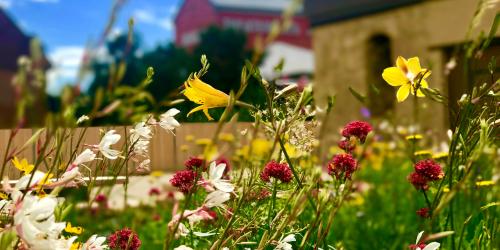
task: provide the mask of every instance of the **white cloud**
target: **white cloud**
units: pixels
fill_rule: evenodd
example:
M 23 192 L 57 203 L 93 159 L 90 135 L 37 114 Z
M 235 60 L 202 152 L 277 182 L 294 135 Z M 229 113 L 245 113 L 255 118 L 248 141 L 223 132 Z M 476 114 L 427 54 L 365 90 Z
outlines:
M 158 26 L 159 27 L 168 31 L 171 31 L 173 28 L 173 21 L 170 12 L 172 11 L 170 10 L 169 9 L 169 14 L 165 15 L 158 15 L 156 14 L 152 11 L 144 9 L 138 9 L 133 12 L 133 16 L 136 22 L 141 23 Z
M 47 93 L 51 95 L 59 95 L 64 87 L 67 85 L 75 85 L 77 80 L 78 73 L 83 55 L 85 50 L 84 47 L 76 46 L 63 46 L 57 48 L 48 55 L 49 60 L 51 63 L 51 69 L 47 73 Z M 81 81 L 81 86 L 83 91 L 87 90 L 94 78 L 93 73 L 90 73 L 85 75 Z
M 0 0 L 0 9 L 6 9 L 10 8 L 12 4 L 12 0 Z

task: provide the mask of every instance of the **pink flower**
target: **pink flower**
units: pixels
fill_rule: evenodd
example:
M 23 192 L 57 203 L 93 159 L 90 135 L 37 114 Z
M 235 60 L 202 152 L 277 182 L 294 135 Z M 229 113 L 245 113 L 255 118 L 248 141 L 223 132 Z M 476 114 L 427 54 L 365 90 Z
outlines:
M 430 216 L 430 212 L 429 208 L 425 207 L 424 208 L 418 209 L 416 212 L 416 214 L 423 218 L 429 218 Z
M 350 181 L 352 173 L 357 169 L 357 163 L 355 159 L 349 154 L 337 154 L 332 158 L 328 164 L 328 171 L 330 175 L 335 175 L 335 176 L 339 181 L 343 176 L 344 181 L 345 179 L 349 179 Z
M 270 177 L 276 178 L 282 182 L 287 183 L 291 181 L 292 179 L 292 172 L 287 163 L 277 163 L 276 161 L 272 160 L 271 162 L 267 163 L 264 169 L 261 173 L 260 178 L 265 182 L 270 182 Z
M 423 176 L 416 172 L 412 172 L 407 178 L 410 183 L 417 189 L 420 190 L 427 190 L 428 188 L 428 179 L 424 176 Z
M 372 131 L 372 128 L 370 124 L 366 122 L 360 121 L 352 121 L 346 125 L 342 131 L 342 136 L 347 137 L 345 138 L 355 137 L 359 139 L 363 144 L 368 134 L 368 133 Z
M 126 228 L 116 231 L 111 235 L 108 238 L 109 243 L 109 247 L 112 249 L 121 250 L 138 250 L 141 245 L 141 241 L 135 232 L 130 229 Z
M 154 187 L 150 189 L 149 192 L 149 196 L 156 196 L 160 194 L 161 192 L 159 188 L 155 187 Z
M 414 167 L 415 168 L 415 172 L 422 176 L 423 176 L 429 180 L 434 181 L 442 179 L 444 176 L 444 172 L 443 172 L 441 167 L 438 163 L 431 159 L 425 159 L 427 160 L 422 160 L 416 163 Z
M 194 186 L 196 177 L 196 173 L 190 170 L 183 170 L 175 173 L 170 182 L 173 186 L 179 188 L 179 190 L 185 193 L 188 193 L 191 189 Z
M 188 170 L 192 170 L 194 171 L 198 168 L 203 167 L 202 169 L 203 171 L 207 169 L 206 168 L 204 165 L 204 160 L 200 158 L 196 157 L 191 157 L 187 160 L 186 160 L 184 164 L 185 166 Z

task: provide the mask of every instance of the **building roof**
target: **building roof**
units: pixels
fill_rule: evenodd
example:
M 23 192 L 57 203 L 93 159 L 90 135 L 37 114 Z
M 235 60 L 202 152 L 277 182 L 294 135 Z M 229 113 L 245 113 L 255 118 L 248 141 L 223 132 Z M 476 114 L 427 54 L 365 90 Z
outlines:
M 291 4 L 293 0 L 208 0 L 216 9 L 221 10 L 246 11 L 274 12 L 281 12 Z
M 284 60 L 284 64 L 281 74 L 284 75 L 311 74 L 314 70 L 314 58 L 312 50 L 292 45 L 287 43 L 281 42 L 274 42 L 267 47 L 266 51 L 266 55 L 260 67 L 261 72 L 264 77 L 269 79 L 274 78 L 277 76 L 274 70 L 275 66 L 279 64 L 282 59 Z
M 31 37 L 24 34 L 15 23 L 4 10 L 0 8 L 0 55 L 2 55 L 0 59 L 0 68 L 10 70 L 16 70 L 17 66 L 17 58 L 21 55 L 29 55 L 29 45 Z
M 311 25 L 314 26 L 340 21 L 352 18 L 375 13 L 406 5 L 418 3 L 425 0 L 305 0 L 305 14 L 309 17 Z

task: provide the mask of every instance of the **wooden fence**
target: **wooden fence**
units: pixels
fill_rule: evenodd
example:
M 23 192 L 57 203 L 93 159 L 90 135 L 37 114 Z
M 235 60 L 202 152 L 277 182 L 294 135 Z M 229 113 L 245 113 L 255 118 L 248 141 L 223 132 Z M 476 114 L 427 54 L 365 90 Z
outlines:
M 183 163 L 189 156 L 196 155 L 201 153 L 202 147 L 195 144 L 196 140 L 203 139 L 211 139 L 217 128 L 217 123 L 183 123 L 181 127 L 175 130 L 175 135 L 158 127 L 154 130 L 154 135 L 150 143 L 150 150 L 151 170 L 173 171 L 182 168 Z M 112 147 L 117 149 L 122 146 L 125 141 L 124 135 L 126 130 L 129 131 L 131 127 L 91 127 L 87 128 L 82 144 L 98 144 L 102 135 L 99 130 L 107 131 L 114 128 L 122 137 L 119 143 Z M 38 130 L 34 129 L 20 129 L 12 142 L 9 154 L 20 149 L 32 136 Z M 0 130 L 0 161 L 3 159 L 10 136 L 10 130 Z M 223 133 L 238 133 L 244 129 L 252 127 L 250 123 L 236 123 L 232 125 L 226 125 L 223 130 Z M 34 160 L 35 146 L 30 146 L 15 155 L 20 159 L 25 158 L 32 164 Z M 63 149 L 68 159 L 70 150 L 70 144 L 75 145 L 80 133 L 82 132 L 84 128 L 76 128 L 73 133 L 73 139 L 69 138 L 66 141 L 67 148 Z M 19 171 L 13 168 L 12 164 L 8 163 L 7 168 L 5 173 L 12 177 L 16 176 Z

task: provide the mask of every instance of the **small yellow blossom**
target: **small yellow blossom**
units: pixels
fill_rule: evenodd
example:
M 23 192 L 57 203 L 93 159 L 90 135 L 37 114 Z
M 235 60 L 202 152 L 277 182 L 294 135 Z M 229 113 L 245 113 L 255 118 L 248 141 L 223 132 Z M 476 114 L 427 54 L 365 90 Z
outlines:
M 195 74 L 192 79 L 190 78 L 184 83 L 185 89 L 183 93 L 189 100 L 197 104 L 201 104 L 201 105 L 191 110 L 187 115 L 188 116 L 194 112 L 202 110 L 208 119 L 209 120 L 213 120 L 208 111 L 208 109 L 212 108 L 223 107 L 227 106 L 229 101 L 229 96 L 223 92 L 214 88 L 200 80 Z
M 221 141 L 232 142 L 236 139 L 235 138 L 233 134 L 229 133 L 221 133 L 219 136 L 219 138 Z
M 164 172 L 156 170 L 157 171 L 152 171 L 150 174 L 150 176 L 156 177 L 160 177 L 164 175 Z
M 416 156 L 431 155 L 432 155 L 432 151 L 428 150 L 421 150 L 417 151 L 413 154 Z
M 432 156 L 432 158 L 437 160 L 442 159 L 444 159 L 448 157 L 448 152 L 440 152 L 438 153 L 434 153 Z
M 423 136 L 420 134 L 417 134 L 413 135 L 409 135 L 404 138 L 407 140 L 419 140 L 423 139 Z
M 252 140 L 252 154 L 254 154 L 257 156 L 264 156 L 270 153 L 272 146 L 272 142 L 269 141 L 265 139 L 259 138 Z
M 34 169 L 34 165 L 28 163 L 27 159 L 22 159 L 20 162 L 17 157 L 14 157 L 12 161 L 13 165 L 18 169 L 21 171 L 23 171 L 25 175 L 26 175 L 30 174 L 33 170 Z
M 8 198 L 7 194 L 6 194 L 2 192 L 0 192 L 0 200 L 7 200 Z
M 431 72 L 426 69 L 421 68 L 420 63 L 418 57 L 409 58 L 408 60 L 400 56 L 396 59 L 396 67 L 390 67 L 385 69 L 382 74 L 383 79 L 391 86 L 399 87 L 396 95 L 398 102 L 403 102 L 407 98 L 410 93 L 414 95 L 416 89 L 416 97 L 425 97 L 424 93 L 419 89 L 424 88 L 428 88 L 428 84 L 425 79 L 430 76 Z
M 185 144 L 183 145 L 181 145 L 180 150 L 183 152 L 187 152 L 189 150 L 189 146 Z
M 70 246 L 70 250 L 78 250 L 80 249 L 82 244 L 78 242 L 74 242 L 76 243 L 72 243 L 71 248 Z
M 189 142 L 194 141 L 195 138 L 194 135 L 186 135 L 185 140 Z
M 444 187 L 443 190 L 444 193 L 446 193 L 450 192 L 450 189 L 448 187 Z
M 195 144 L 200 145 L 208 145 L 212 143 L 212 140 L 208 138 L 200 138 L 202 139 L 197 139 L 195 142 Z
M 480 181 L 476 182 L 476 186 L 479 187 L 491 186 L 495 184 L 496 183 L 492 180 L 486 180 L 484 181 Z
M 65 231 L 69 233 L 79 235 L 83 232 L 83 228 L 81 227 L 73 227 L 69 221 L 66 226 Z

